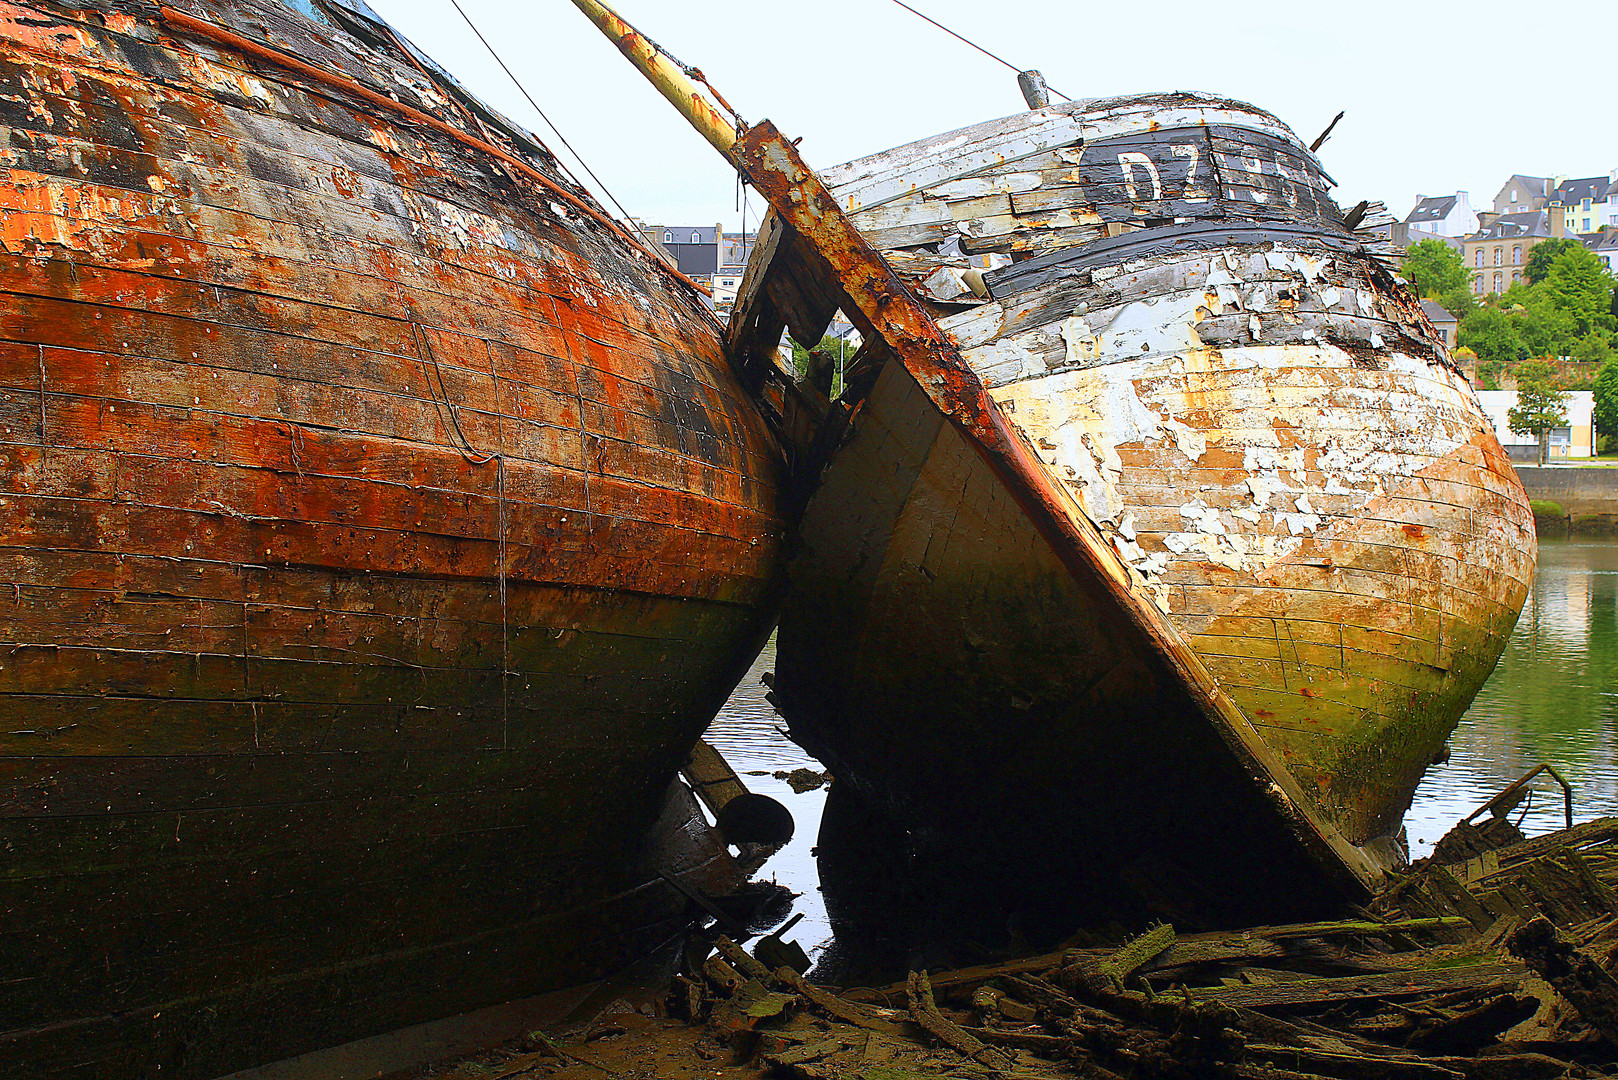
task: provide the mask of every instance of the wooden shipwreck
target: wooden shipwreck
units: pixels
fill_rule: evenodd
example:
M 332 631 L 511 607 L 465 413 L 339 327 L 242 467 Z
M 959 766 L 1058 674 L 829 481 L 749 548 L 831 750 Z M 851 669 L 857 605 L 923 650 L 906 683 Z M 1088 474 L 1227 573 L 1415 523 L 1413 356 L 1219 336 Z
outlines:
M 670 798 L 677 769 L 769 629 L 780 546 L 779 450 L 722 355 L 719 325 L 694 289 L 608 219 L 532 137 L 473 100 L 359 3 L 318 1 L 304 15 L 267 0 L 60 3 L 0 2 L 0 200 L 0 1001 L 0 1072 L 8 1076 L 201 1077 L 581 980 L 668 935 L 683 902 L 655 874 L 706 865 L 689 798 Z
M 769 201 L 775 213 L 762 231 L 727 333 L 739 365 L 762 387 L 777 377 L 780 332 L 812 345 L 840 310 L 865 337 L 838 400 L 785 399 L 775 415 L 790 444 L 799 537 L 779 636 L 774 698 L 796 737 L 836 774 L 821 845 L 823 871 L 841 848 L 902 853 L 894 863 L 936 869 L 929 886 L 982 921 L 1064 931 L 1078 918 L 1168 913 L 1196 925 L 1302 917 L 1365 891 L 1403 857 L 1400 820 L 1419 778 L 1498 659 L 1533 576 L 1534 531 L 1526 498 L 1482 411 L 1411 294 L 1386 266 L 1393 250 L 1355 231 L 1365 208 L 1342 214 L 1316 156 L 1269 113 L 1200 93 L 1152 95 L 1042 106 L 815 174 L 772 126 L 722 118 L 650 45 L 597 9 L 595 16 Z

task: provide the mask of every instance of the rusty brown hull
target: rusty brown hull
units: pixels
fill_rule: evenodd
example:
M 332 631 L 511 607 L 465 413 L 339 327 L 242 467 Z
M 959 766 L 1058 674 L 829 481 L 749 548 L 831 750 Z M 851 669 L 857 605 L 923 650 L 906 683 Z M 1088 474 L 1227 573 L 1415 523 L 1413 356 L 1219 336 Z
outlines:
M 6 175 L 0 186 L 0 955 L 0 1076 L 204 1076 L 583 979 L 658 939 L 674 912 L 652 869 L 700 863 L 686 804 L 666 800 L 684 754 L 740 675 L 768 623 L 778 545 L 777 450 L 722 358 L 717 326 L 691 290 L 601 222 L 540 146 L 453 93 L 363 15 L 334 8 L 326 26 L 271 4 L 196 5 L 165 19 L 113 3 L 0 5 L 0 114 Z M 231 47 L 236 33 L 270 50 Z
M 925 888 L 937 896 L 979 891 L 990 924 L 1038 912 L 1052 919 L 1160 914 L 1197 923 L 1284 917 L 1348 896 L 1401 860 L 1400 819 L 1423 772 L 1494 665 L 1533 577 L 1533 527 L 1525 496 L 1476 401 L 1377 246 L 1345 224 L 1317 161 L 1278 120 L 1247 105 L 1197 94 L 1074 103 L 953 132 L 826 172 L 830 197 L 930 313 L 959 356 L 931 369 L 909 361 L 901 378 L 874 348 L 853 366 L 848 427 L 806 512 L 778 644 L 777 698 L 795 733 L 845 781 L 840 839 L 882 828 L 934 868 L 964 859 L 976 881 L 942 870 Z M 777 315 L 803 340 L 826 308 L 814 264 L 785 244 L 756 266 L 755 320 Z M 1141 631 L 1166 664 L 1141 664 Z M 1276 811 L 1294 827 L 1277 833 L 1258 824 Z

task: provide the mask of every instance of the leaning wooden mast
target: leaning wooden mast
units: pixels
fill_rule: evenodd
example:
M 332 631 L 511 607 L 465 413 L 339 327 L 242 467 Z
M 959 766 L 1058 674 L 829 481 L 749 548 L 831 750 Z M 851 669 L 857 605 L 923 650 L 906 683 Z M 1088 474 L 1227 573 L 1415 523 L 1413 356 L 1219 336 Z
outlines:
M 594 0 L 574 0 L 575 5 L 592 21 L 703 136 L 717 150 L 740 169 L 740 163 L 734 155 L 740 117 L 731 122 L 721 114 L 689 77 L 654 44 L 610 9 Z

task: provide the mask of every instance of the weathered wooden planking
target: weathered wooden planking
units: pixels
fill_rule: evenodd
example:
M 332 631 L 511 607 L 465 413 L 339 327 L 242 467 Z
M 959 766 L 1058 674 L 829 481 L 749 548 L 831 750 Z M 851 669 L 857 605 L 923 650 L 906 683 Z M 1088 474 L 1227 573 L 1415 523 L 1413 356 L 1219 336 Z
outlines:
M 1068 104 L 978 125 L 828 170 L 825 177 L 866 237 L 880 249 L 900 249 L 931 245 L 958 235 L 972 252 L 1046 251 L 1105 237 L 1104 223 L 1161 222 L 1236 215 L 1265 220 L 1296 220 L 1301 213 L 1327 223 L 1338 221 L 1336 207 L 1324 193 L 1331 183 L 1314 159 L 1275 118 L 1234 102 L 1195 95 Z M 1079 130 L 1076 137 L 1051 118 L 1070 113 Z
M 677 805 L 657 825 L 667 784 L 766 625 L 779 542 L 777 449 L 724 361 L 712 316 L 654 262 L 475 149 L 216 44 L 199 44 L 112 2 L 91 10 L 0 4 L 0 80 L 7 89 L 0 348 L 0 569 L 0 846 L 0 978 L 8 987 L 0 1057 L 36 1075 L 208 1075 L 588 976 L 666 932 L 669 896 L 646 887 L 655 857 L 696 865 Z M 273 5 L 186 8 L 499 143 L 576 192 L 523 132 L 492 132 L 413 65 Z
M 1161 605 L 1176 616 L 1253 615 L 1271 619 L 1235 636 L 1195 635 L 1191 643 L 1348 834 L 1368 839 L 1391 827 L 1427 760 L 1486 674 L 1521 601 L 1531 569 L 1522 538 L 1531 534 L 1520 492 L 1501 477 L 1491 432 L 1428 327 L 1378 268 L 1346 249 L 1297 240 L 1175 253 L 1154 249 L 1147 232 L 1031 262 L 1000 276 L 1000 300 L 948 322 L 976 369 L 1052 466 L 1158 592 Z M 1297 624 L 1339 627 L 1336 645 L 1281 647 L 1280 629 Z M 1378 649 L 1346 648 L 1341 636 L 1362 633 L 1356 643 L 1386 642 Z
M 930 140 L 925 140 L 823 171 L 822 178 L 848 212 L 857 215 L 936 186 L 979 173 L 987 167 L 1016 162 L 1056 147 L 1075 144 L 1082 137 L 1076 121 L 1058 107 L 981 124 Z
M 1271 116 L 1220 98 L 1189 93 L 1140 98 L 1072 102 L 987 122 L 923 140 L 822 171 L 822 179 L 862 227 L 858 214 L 931 189 L 945 189 L 953 183 L 966 190 L 960 182 L 998 168 L 1013 166 L 1060 147 L 1070 147 L 1145 128 L 1147 123 L 1162 127 L 1190 127 L 1218 123 L 1234 115 L 1265 133 L 1290 139 L 1290 132 Z

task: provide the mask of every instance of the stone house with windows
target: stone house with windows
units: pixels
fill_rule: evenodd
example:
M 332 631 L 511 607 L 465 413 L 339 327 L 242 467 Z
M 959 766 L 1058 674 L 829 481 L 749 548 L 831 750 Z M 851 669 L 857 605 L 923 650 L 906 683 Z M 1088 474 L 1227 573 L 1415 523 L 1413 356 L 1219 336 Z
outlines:
M 1452 349 L 1456 348 L 1456 337 L 1459 321 L 1447 310 L 1431 299 L 1422 299 L 1420 303 L 1424 313 L 1440 335 L 1446 348 Z
M 666 252 L 674 266 L 682 273 L 708 286 L 719 267 L 722 236 L 722 226 L 691 226 L 653 225 L 635 222 L 638 229 L 647 241 Z
M 1565 180 L 1555 188 L 1554 198 L 1563 204 L 1566 230 L 1571 234 L 1591 234 L 1603 228 L 1618 225 L 1618 169 L 1605 176 Z
M 1528 213 L 1545 209 L 1555 185 L 1552 178 L 1513 174 L 1502 187 L 1493 200 L 1494 214 L 1500 215 Z
M 1469 200 L 1469 192 L 1458 191 L 1453 195 L 1434 197 L 1418 196 L 1418 201 L 1404 222 L 1412 232 L 1420 231 L 1440 237 L 1460 237 L 1479 230 L 1479 219 Z
M 1609 226 L 1605 231 L 1579 236 L 1580 241 L 1601 260 L 1609 271 L 1618 276 L 1618 226 Z
M 1483 228 L 1461 240 L 1463 260 L 1471 278 L 1472 293 L 1479 296 L 1503 293 L 1522 276 L 1523 267 L 1533 246 L 1548 239 L 1565 237 L 1565 217 L 1559 204 L 1552 201 L 1546 210 L 1505 214 L 1493 220 Z

